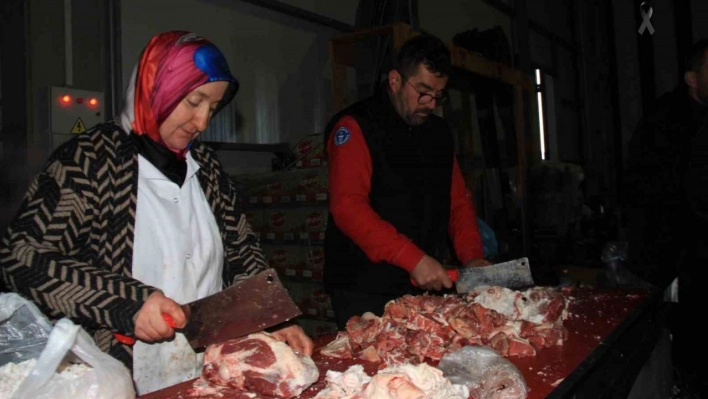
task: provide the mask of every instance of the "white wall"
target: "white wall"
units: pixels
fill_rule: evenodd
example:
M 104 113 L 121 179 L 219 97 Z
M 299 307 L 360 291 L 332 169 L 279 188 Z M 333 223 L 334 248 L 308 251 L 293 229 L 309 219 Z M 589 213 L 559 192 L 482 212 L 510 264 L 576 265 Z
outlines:
M 225 55 L 233 73 L 240 82 L 240 90 L 233 103 L 238 116 L 234 134 L 219 141 L 258 143 L 276 143 L 321 131 L 331 111 L 331 89 L 329 65 L 328 44 L 334 30 L 286 16 L 242 1 L 226 0 L 123 0 L 121 4 L 122 54 L 123 85 L 127 84 L 129 77 L 143 47 L 153 35 L 166 30 L 188 30 L 210 39 Z M 319 8 L 320 2 L 309 1 Z

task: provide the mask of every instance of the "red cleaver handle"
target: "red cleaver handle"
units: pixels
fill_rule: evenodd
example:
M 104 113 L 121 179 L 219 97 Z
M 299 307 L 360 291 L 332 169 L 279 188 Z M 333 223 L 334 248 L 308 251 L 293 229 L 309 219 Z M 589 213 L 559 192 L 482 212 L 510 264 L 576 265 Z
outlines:
M 454 284 L 459 278 L 459 270 L 457 269 L 447 269 L 446 272 L 448 276 Z M 411 278 L 410 280 L 412 285 L 418 287 L 414 280 Z
M 118 342 L 127 345 L 135 345 L 136 339 L 132 337 L 117 333 L 114 333 L 114 336 Z M 167 322 L 170 327 L 176 328 L 176 324 L 170 315 L 163 313 L 162 315 L 163 319 Z

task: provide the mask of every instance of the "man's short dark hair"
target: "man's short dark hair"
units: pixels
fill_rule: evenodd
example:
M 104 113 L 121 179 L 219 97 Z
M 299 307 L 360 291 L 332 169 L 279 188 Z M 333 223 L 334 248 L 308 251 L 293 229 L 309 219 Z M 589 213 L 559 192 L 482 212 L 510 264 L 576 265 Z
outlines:
M 693 44 L 687 56 L 686 61 L 686 70 L 689 71 L 698 72 L 702 65 L 705 59 L 705 55 L 708 48 L 708 39 L 702 39 Z
M 406 77 L 410 77 L 416 73 L 419 65 L 423 64 L 430 72 L 439 76 L 449 76 L 452 70 L 450 52 L 442 40 L 434 36 L 425 34 L 421 34 L 406 41 L 399 51 L 394 64 L 394 68 Z

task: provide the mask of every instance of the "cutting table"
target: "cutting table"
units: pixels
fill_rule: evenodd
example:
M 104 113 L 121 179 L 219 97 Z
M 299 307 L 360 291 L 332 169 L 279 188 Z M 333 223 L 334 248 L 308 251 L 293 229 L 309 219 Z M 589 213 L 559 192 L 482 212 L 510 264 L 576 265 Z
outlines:
M 569 333 L 568 339 L 562 346 L 542 349 L 533 357 L 520 358 L 510 357 L 510 361 L 518 367 L 530 389 L 528 399 L 626 397 L 642 367 L 651 353 L 665 325 L 666 310 L 661 293 L 656 290 L 635 290 L 583 288 L 564 289 L 566 297 L 570 299 L 569 318 L 563 322 Z M 343 371 L 353 364 L 362 364 L 369 375 L 376 373 L 379 365 L 356 359 L 336 359 L 323 357 L 318 350 L 331 341 L 335 336 L 325 336 L 316 340 L 316 348 L 313 358 L 320 371 L 320 380 L 299 396 L 304 399 L 313 398 L 324 386 L 324 378 L 327 370 Z M 195 380 L 191 380 L 141 397 L 139 399 L 155 399 L 178 398 L 182 399 L 235 398 L 244 397 L 233 391 L 223 391 L 224 396 L 195 396 L 189 392 Z

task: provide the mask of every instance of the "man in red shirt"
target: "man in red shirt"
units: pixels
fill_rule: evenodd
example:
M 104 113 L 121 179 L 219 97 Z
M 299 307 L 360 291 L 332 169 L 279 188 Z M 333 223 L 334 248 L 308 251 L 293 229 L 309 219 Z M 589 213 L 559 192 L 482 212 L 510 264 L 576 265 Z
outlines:
M 445 99 L 445 90 L 451 70 L 449 50 L 440 39 L 425 34 L 408 40 L 400 50 L 394 66 L 378 93 L 343 110 L 331 120 L 326 130 L 326 138 L 329 166 L 330 212 L 325 242 L 324 284 L 331 295 L 339 329 L 343 329 L 349 317 L 367 312 L 382 315 L 386 302 L 406 294 L 420 294 L 425 290 L 438 291 L 451 288 L 453 284 L 440 262 L 447 257 L 448 239 L 452 240 L 456 256 L 465 268 L 490 264 L 484 258 L 472 200 L 455 157 L 454 139 L 447 123 L 431 112 Z

